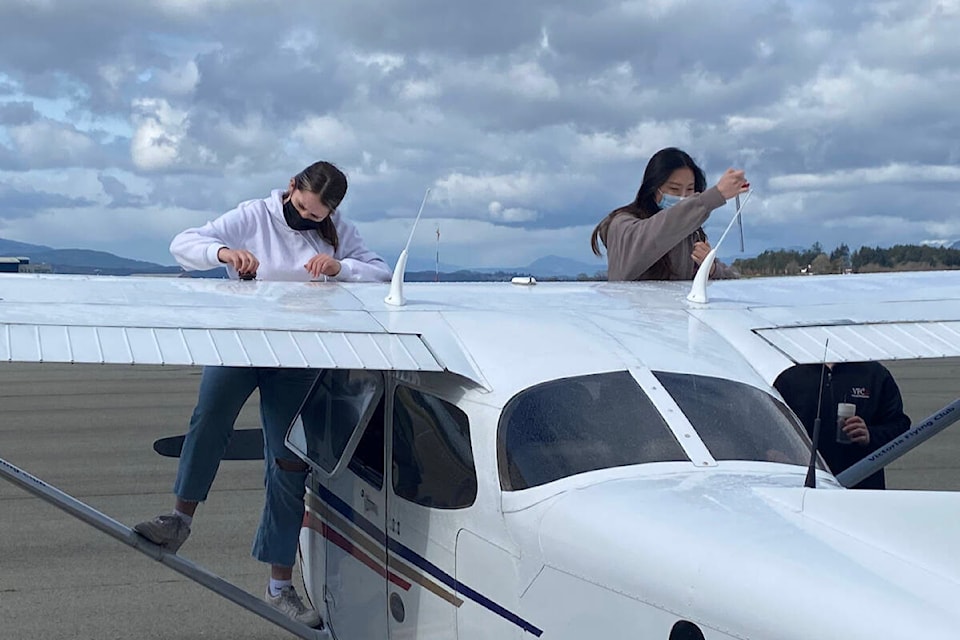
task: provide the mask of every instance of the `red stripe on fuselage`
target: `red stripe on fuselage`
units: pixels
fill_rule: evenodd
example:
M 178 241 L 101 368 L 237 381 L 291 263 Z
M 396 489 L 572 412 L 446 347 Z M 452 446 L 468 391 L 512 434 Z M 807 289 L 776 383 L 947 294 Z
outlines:
M 384 577 L 405 591 L 410 590 L 411 584 L 396 574 L 389 572 L 374 559 L 365 553 L 336 530 L 309 513 L 305 513 L 303 525 L 317 532 L 347 553 L 355 558 L 382 577 Z

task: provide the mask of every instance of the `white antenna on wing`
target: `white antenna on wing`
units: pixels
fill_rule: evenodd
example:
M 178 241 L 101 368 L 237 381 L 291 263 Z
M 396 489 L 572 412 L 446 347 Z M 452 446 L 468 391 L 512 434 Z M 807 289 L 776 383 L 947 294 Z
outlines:
M 708 299 L 706 293 L 706 288 L 711 270 L 715 260 L 717 251 L 730 230 L 739 219 L 743 208 L 749 200 L 753 192 L 752 190 L 747 192 L 746 196 L 741 203 L 738 196 L 736 204 L 736 212 L 717 243 L 707 255 L 701 264 L 694 278 L 691 290 L 687 296 L 688 300 L 699 303 L 706 303 Z
M 427 188 L 406 244 L 400 255 L 392 275 L 391 285 L 389 295 L 384 299 L 385 303 L 396 306 L 400 306 L 404 305 L 405 301 L 403 294 L 403 280 L 408 254 L 408 250 L 431 189 Z
M 440 227 L 437 223 L 436 230 L 436 249 L 435 272 L 435 281 L 439 283 L 439 259 L 440 237 Z

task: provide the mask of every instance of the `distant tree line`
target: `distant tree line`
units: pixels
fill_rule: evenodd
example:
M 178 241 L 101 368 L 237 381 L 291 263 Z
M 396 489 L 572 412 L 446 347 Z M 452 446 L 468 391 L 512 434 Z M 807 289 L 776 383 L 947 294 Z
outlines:
M 734 260 L 733 265 L 745 276 L 768 276 L 857 272 L 861 273 L 887 271 L 910 271 L 948 269 L 960 269 L 960 249 L 919 245 L 896 245 L 890 248 L 870 247 L 863 246 L 852 253 L 846 244 L 841 244 L 828 255 L 817 241 L 808 250 L 767 250 L 754 258 Z

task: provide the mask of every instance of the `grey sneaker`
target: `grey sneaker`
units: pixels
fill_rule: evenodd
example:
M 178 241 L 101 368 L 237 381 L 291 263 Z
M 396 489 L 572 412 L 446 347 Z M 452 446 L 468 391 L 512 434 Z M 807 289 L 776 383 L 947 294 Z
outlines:
M 295 620 L 309 627 L 318 627 L 321 622 L 321 618 L 318 612 L 313 608 L 306 605 L 292 585 L 283 588 L 278 596 L 275 597 L 270 594 L 270 590 L 268 585 L 265 595 L 266 602 L 286 615 Z
M 190 533 L 190 528 L 181 517 L 173 513 L 159 515 L 152 520 L 139 523 L 133 527 L 134 531 L 154 543 L 162 547 L 171 553 L 175 553 L 186 540 Z

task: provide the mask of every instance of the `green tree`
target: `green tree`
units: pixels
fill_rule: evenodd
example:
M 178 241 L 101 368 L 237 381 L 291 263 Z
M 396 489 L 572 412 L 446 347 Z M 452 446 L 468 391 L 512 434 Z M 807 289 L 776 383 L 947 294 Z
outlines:
M 827 274 L 833 272 L 833 267 L 830 259 L 825 253 L 821 253 L 815 257 L 811 263 L 811 271 L 815 274 Z

